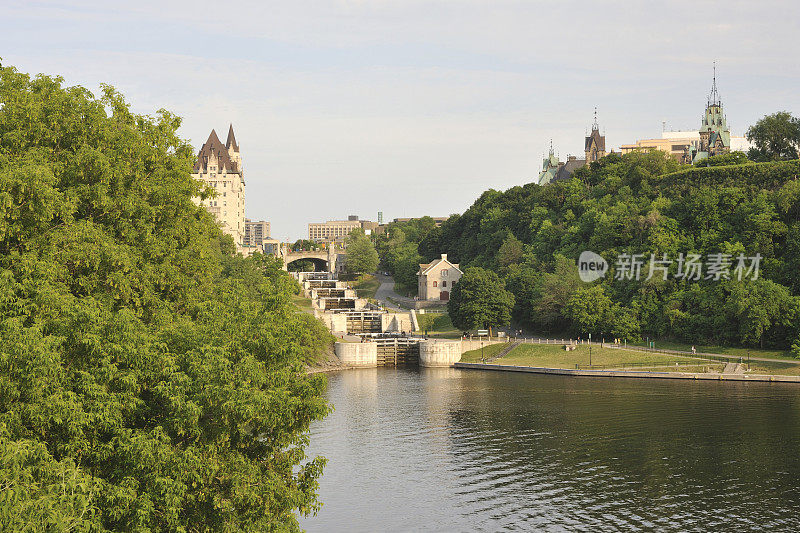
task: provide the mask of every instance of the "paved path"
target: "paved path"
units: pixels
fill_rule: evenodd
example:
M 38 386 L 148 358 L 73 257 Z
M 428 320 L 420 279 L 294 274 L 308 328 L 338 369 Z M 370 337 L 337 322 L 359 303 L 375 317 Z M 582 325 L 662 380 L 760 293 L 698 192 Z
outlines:
M 375 292 L 375 299 L 388 309 L 398 311 L 406 311 L 410 308 L 414 308 L 414 299 L 399 295 L 394 289 L 394 281 L 392 277 L 380 274 L 376 274 L 376 279 L 382 283 Z M 402 308 L 388 299 L 391 298 L 396 302 L 402 303 L 407 308 Z

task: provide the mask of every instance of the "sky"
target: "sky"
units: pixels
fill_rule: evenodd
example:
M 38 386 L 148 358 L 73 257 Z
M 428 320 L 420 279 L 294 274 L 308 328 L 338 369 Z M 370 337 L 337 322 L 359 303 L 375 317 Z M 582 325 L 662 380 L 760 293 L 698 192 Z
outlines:
M 198 149 L 214 127 L 223 139 L 231 122 L 241 149 L 247 186 L 246 214 L 249 219 L 271 221 L 273 238 L 293 240 L 307 236 L 307 223 L 358 215 L 370 220 L 417 216 L 444 216 L 465 211 L 487 188 L 502 190 L 535 181 L 550 143 L 563 160 L 569 153 L 583 157 L 583 139 L 592 123 L 595 106 L 608 149 L 660 135 L 664 123 L 668 129 L 698 129 L 711 84 L 713 61 L 717 63 L 717 82 L 733 135 L 741 135 L 760 117 L 783 109 L 800 115 L 800 3 L 795 1 L 510 1 L 217 1 L 0 1 L 0 59 L 24 72 L 62 75 L 68 85 L 81 85 L 95 92 L 103 82 L 120 89 L 135 112 L 150 114 L 164 107 L 184 118 L 179 133 Z

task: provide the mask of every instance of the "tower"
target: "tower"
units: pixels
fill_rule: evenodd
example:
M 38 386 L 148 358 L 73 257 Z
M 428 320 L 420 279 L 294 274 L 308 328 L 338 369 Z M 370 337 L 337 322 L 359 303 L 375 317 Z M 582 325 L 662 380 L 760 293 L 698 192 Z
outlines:
M 716 83 L 716 70 L 714 65 L 711 93 L 710 92 L 699 132 L 700 138 L 700 145 L 695 161 L 705 157 L 717 155 L 730 152 L 730 133 L 723 107 Z
M 200 149 L 192 174 L 193 178 L 201 180 L 206 187 L 214 191 L 215 195 L 204 200 L 195 197 L 195 202 L 204 207 L 214 216 L 220 224 L 224 233 L 231 235 L 238 248 L 244 243 L 246 229 L 245 218 L 245 184 L 239 147 L 231 124 L 224 146 L 213 129 L 207 140 Z
M 591 163 L 599 160 L 607 154 L 605 147 L 605 136 L 600 134 L 597 116 L 597 110 L 595 107 L 594 116 L 591 133 L 585 138 L 585 157 L 586 165 L 590 165 Z

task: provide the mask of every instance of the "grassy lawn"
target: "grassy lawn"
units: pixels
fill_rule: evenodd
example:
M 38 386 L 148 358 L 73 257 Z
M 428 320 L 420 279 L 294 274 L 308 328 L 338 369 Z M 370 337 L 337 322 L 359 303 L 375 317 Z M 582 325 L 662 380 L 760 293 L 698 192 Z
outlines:
M 294 304 L 302 311 L 312 313 L 313 311 L 312 303 L 310 299 L 306 298 L 301 295 L 293 295 L 292 298 Z
M 728 347 L 716 345 L 702 345 L 695 345 L 697 352 L 727 355 L 746 358 L 749 350 L 751 357 L 757 357 L 781 359 L 793 359 L 792 355 L 788 351 L 764 349 L 735 347 Z M 656 340 L 655 345 L 656 349 L 665 349 L 685 351 L 690 351 L 693 345 L 674 341 L 662 341 Z
M 573 369 L 577 363 L 583 367 L 589 365 L 589 346 L 580 344 L 574 351 L 566 351 L 561 344 L 556 345 L 522 344 L 513 350 L 503 358 L 496 360 L 494 364 Z M 608 367 L 622 368 L 627 365 L 635 368 L 643 365 L 662 366 L 659 370 L 668 370 L 677 362 L 683 365 L 706 366 L 697 359 L 688 357 L 668 355 L 656 353 L 646 353 L 628 350 L 605 348 L 593 345 L 591 351 L 592 365 Z M 716 363 L 708 363 L 712 366 L 720 366 Z
M 374 298 L 375 294 L 381 283 L 374 275 L 368 274 L 364 274 L 355 281 L 350 284 L 357 292 L 358 297 L 363 298 Z
M 800 365 L 789 362 L 774 361 L 751 361 L 750 368 L 750 373 L 755 374 L 788 375 L 800 375 Z
M 507 343 L 500 343 L 496 344 L 486 345 L 483 349 L 483 356 L 488 359 L 495 356 L 505 348 L 507 347 Z M 481 349 L 476 349 L 464 353 L 461 358 L 461 362 L 481 362 Z M 493 362 L 497 363 L 501 360 Z
M 417 317 L 421 330 L 426 330 L 430 336 L 446 338 L 460 338 L 462 332 L 456 329 L 453 325 L 448 314 L 444 313 L 432 313 L 426 311 L 425 315 L 417 313 Z

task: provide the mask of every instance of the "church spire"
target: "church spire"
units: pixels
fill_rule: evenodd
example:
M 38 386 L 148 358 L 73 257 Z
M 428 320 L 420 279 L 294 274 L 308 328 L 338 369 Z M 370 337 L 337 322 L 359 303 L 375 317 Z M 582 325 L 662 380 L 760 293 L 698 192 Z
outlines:
M 714 60 L 713 66 L 713 70 L 712 87 L 711 92 L 708 99 L 708 107 L 713 106 L 721 106 L 721 99 L 718 92 L 716 82 L 716 63 Z
M 592 126 L 592 131 L 594 131 L 599 130 L 599 126 L 597 118 L 597 108 L 595 105 L 594 112 L 594 120 Z

